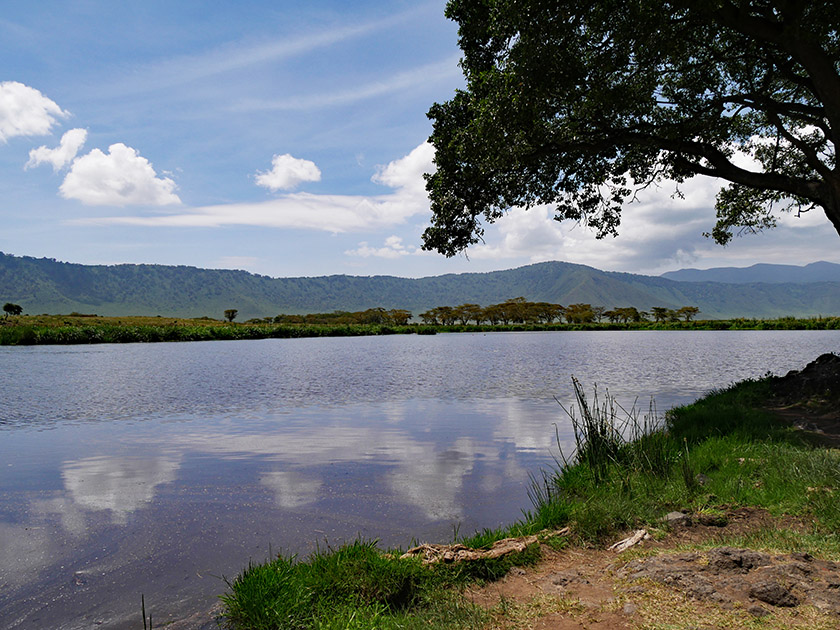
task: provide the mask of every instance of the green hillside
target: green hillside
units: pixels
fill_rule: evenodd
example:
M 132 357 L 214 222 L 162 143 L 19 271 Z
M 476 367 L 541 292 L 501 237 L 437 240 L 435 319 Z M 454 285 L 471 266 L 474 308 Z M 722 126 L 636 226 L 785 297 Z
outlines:
M 810 282 L 840 282 L 840 264 L 823 261 L 819 261 L 803 266 L 759 263 L 746 268 L 724 267 L 704 270 L 694 269 L 685 269 L 663 273 L 661 277 L 672 280 L 692 282 L 753 283 L 794 283 L 798 284 Z
M 340 275 L 316 277 L 272 278 L 241 271 L 200 269 L 186 266 L 141 265 L 88 266 L 0 253 L 0 301 L 20 304 L 28 314 L 80 312 L 111 316 L 156 315 L 179 317 L 221 317 L 224 309 L 238 308 L 240 320 L 256 317 L 340 310 L 357 311 L 375 307 L 408 309 L 416 314 L 436 306 L 469 302 L 487 305 L 521 295 L 530 301 L 544 301 L 566 305 L 580 302 L 612 308 L 630 305 L 645 311 L 654 306 L 673 308 L 689 305 L 700 306 L 702 318 L 809 316 L 840 314 L 840 282 L 726 284 L 706 282 L 679 282 L 659 277 L 600 271 L 586 266 L 560 262 L 546 262 L 499 272 L 455 274 L 413 279 L 384 276 L 364 277 Z

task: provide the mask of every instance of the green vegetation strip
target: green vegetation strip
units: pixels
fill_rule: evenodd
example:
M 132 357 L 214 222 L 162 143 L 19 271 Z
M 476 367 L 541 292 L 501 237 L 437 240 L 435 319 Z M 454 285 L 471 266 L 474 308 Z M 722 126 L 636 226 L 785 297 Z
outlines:
M 577 383 L 578 407 L 569 411 L 577 438 L 577 450 L 572 460 L 560 453 L 557 468 L 533 479 L 530 494 L 534 507 L 523 519 L 502 530 L 486 530 L 460 541 L 471 548 L 486 548 L 497 540 L 570 525 L 573 541 L 601 545 L 634 527 L 665 528 L 662 518 L 669 511 L 681 509 L 725 519 L 727 511 L 739 506 L 762 506 L 775 515 L 797 515 L 807 524 L 806 531 L 776 530 L 766 543 L 838 560 L 840 519 L 840 452 L 813 444 L 762 407 L 771 395 L 772 378 L 741 383 L 669 412 L 664 420 L 621 411 L 609 397 L 588 399 Z M 533 545 L 524 552 L 499 559 L 456 564 L 423 565 L 417 558 L 400 558 L 400 550 L 382 551 L 371 542 L 358 541 L 332 549 L 321 550 L 305 561 L 283 556 L 262 565 L 251 565 L 229 585 L 231 590 L 223 596 L 226 624 L 236 629 L 321 628 L 476 628 L 488 626 L 488 613 L 470 603 L 461 593 L 467 584 L 496 580 L 513 566 L 532 563 L 539 559 L 540 545 Z M 551 538 L 542 542 L 558 548 L 568 543 L 565 539 Z
M 206 318 L 194 319 L 181 319 L 146 317 L 101 317 L 75 314 L 44 316 L 17 316 L 0 319 L 0 345 L 35 345 L 158 342 L 354 336 L 401 334 L 432 335 L 438 333 L 524 331 L 675 330 L 840 330 L 840 317 L 806 319 L 784 318 L 769 320 L 746 319 L 655 322 L 597 323 L 561 323 L 463 324 L 441 325 L 419 324 L 354 324 L 234 323 Z

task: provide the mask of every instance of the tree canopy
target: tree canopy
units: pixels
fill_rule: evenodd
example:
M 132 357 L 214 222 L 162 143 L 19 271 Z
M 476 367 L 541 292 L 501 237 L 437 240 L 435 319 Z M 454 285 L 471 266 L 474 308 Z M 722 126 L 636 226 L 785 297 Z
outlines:
M 4 304 L 3 308 L 6 318 L 10 315 L 20 315 L 23 309 L 20 305 L 8 302 Z
M 778 210 L 800 212 L 821 209 L 840 234 L 840 172 L 835 158 L 840 131 L 840 4 L 832 0 L 599 0 L 590 3 L 560 0 L 449 0 L 445 15 L 457 22 L 467 87 L 445 103 L 433 105 L 428 114 L 433 122 L 436 172 L 426 177 L 434 216 L 424 235 L 424 247 L 451 256 L 483 238 L 482 220 L 491 223 L 513 206 L 554 205 L 557 219 L 574 219 L 595 229 L 598 237 L 618 234 L 621 208 L 638 190 L 664 178 L 680 183 L 697 174 L 729 181 L 716 198 L 717 222 L 709 235 L 724 245 L 737 233 L 773 227 Z

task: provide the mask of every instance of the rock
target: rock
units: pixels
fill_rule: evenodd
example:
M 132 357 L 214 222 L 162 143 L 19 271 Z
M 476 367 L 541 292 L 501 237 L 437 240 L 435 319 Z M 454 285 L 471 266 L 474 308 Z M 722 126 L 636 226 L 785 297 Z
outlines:
M 667 514 L 664 518 L 665 523 L 672 526 L 679 525 L 691 525 L 691 519 L 689 515 L 681 512 L 674 511 Z
M 690 596 L 696 599 L 710 599 L 720 601 L 721 598 L 717 592 L 712 582 L 700 576 L 695 576 L 690 580 L 682 580 L 688 583 L 683 586 Z
M 623 609 L 623 613 L 626 615 L 631 615 L 635 614 L 637 610 L 637 606 L 634 604 L 629 602 L 624 605 Z
M 722 547 L 710 550 L 708 554 L 709 566 L 717 571 L 738 571 L 742 573 L 747 573 L 752 569 L 770 564 L 771 560 L 769 555 L 762 553 L 746 549 L 740 549 L 729 547 Z
M 770 614 L 771 612 L 761 606 L 756 604 L 753 605 L 748 607 L 746 610 L 748 613 L 756 617 L 764 617 Z
M 752 585 L 749 591 L 749 596 L 771 605 L 779 607 L 793 607 L 799 605 L 799 599 L 787 589 L 777 582 L 772 580 L 762 580 Z
M 808 576 L 814 573 L 814 569 L 808 564 L 801 562 L 792 562 L 778 565 L 776 568 L 777 573 L 797 579 Z

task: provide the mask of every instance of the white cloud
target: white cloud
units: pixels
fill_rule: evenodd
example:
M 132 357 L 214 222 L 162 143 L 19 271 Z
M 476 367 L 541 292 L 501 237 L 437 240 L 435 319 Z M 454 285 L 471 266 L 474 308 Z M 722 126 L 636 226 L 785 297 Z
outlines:
M 486 243 L 471 247 L 466 254 L 473 260 L 509 260 L 511 267 L 523 261 L 532 262 L 559 260 L 594 266 L 599 269 L 654 274 L 681 267 L 743 266 L 763 259 L 802 265 L 820 259 L 835 259 L 836 235 L 822 211 L 815 210 L 798 217 L 789 213 L 779 214 L 779 228 L 762 234 L 734 239 L 725 249 L 702 235 L 715 224 L 715 197 L 723 182 L 698 176 L 679 185 L 683 198 L 674 197 L 674 183 L 666 182 L 641 192 L 637 201 L 624 205 L 618 238 L 596 239 L 593 231 L 570 221 L 556 222 L 551 207 L 543 206 L 528 209 L 514 208 L 487 230 Z
M 425 180 L 423 175 L 434 171 L 433 159 L 434 155 L 434 148 L 427 140 L 414 149 L 406 156 L 383 166 L 378 167 L 376 174 L 372 177 L 372 181 L 401 191 L 405 194 L 409 194 L 427 199 L 425 188 Z
M 436 10 L 435 6 L 426 5 L 412 8 L 400 13 L 359 23 L 345 23 L 318 31 L 307 32 L 294 37 L 279 36 L 276 40 L 244 43 L 236 41 L 216 47 L 199 54 L 171 58 L 161 62 L 137 68 L 131 74 L 130 79 L 118 84 L 105 86 L 109 93 L 128 94 L 151 90 L 166 89 L 226 73 L 239 72 L 251 67 L 281 62 L 288 59 L 305 55 L 319 49 L 328 48 L 342 42 L 367 36 L 416 20 L 423 13 Z
M 272 170 L 265 172 L 258 172 L 256 179 L 257 184 L 273 191 L 282 190 L 291 190 L 301 183 L 320 181 L 321 177 L 321 172 L 313 161 L 296 158 L 289 154 L 283 155 L 275 155 L 272 160 Z
M 262 100 L 243 101 L 233 109 L 239 111 L 308 111 L 316 108 L 342 106 L 428 84 L 433 81 L 448 84 L 464 75 L 458 65 L 459 56 L 453 56 L 443 61 L 425 65 L 381 79 L 348 88 L 313 94 L 268 101 Z
M 240 225 L 321 230 L 336 233 L 388 228 L 405 222 L 409 217 L 429 212 L 429 202 L 424 189 L 423 171 L 431 170 L 431 147 L 424 143 L 403 158 L 381 167 L 373 177 L 373 181 L 395 189 L 391 193 L 374 196 L 348 195 L 322 195 L 306 193 L 288 193 L 270 201 L 250 203 L 238 203 L 192 208 L 180 214 L 146 216 L 94 218 L 75 220 L 74 224 L 119 225 L 133 225 L 151 227 L 218 227 L 230 225 Z
M 637 201 L 625 205 L 622 211 L 622 221 L 617 238 L 596 239 L 594 232 L 571 221 L 556 222 L 551 207 L 539 206 L 527 210 L 514 208 L 498 221 L 495 230 L 488 230 L 487 243 L 470 248 L 468 255 L 475 259 L 525 259 L 531 262 L 551 260 L 565 260 L 609 270 L 649 270 L 691 255 L 686 247 L 703 241 L 702 233 L 714 224 L 714 196 L 720 185 L 705 178 L 695 178 L 681 185 L 682 198 L 674 197 L 674 184 L 665 182 L 660 188 L 650 188 L 640 193 Z
M 277 505 L 284 508 L 294 509 L 317 501 L 324 481 L 302 473 L 293 471 L 271 471 L 263 474 L 259 479 L 260 483 L 274 492 Z
M 417 253 L 417 247 L 412 247 L 406 248 L 402 242 L 403 238 L 393 235 L 385 239 L 384 247 L 378 248 L 371 248 L 366 241 L 360 242 L 357 249 L 344 251 L 348 255 L 362 257 L 366 258 L 371 257 L 379 257 L 393 259 L 412 254 Z
M 68 493 L 80 507 L 90 510 L 110 510 L 114 524 L 124 524 L 129 514 L 151 502 L 154 497 L 158 486 L 173 482 L 180 465 L 179 459 L 175 457 L 159 457 L 152 459 L 121 458 L 108 456 L 87 458 L 63 464 L 62 475 Z
M 0 141 L 6 142 L 10 137 L 23 136 L 45 135 L 49 133 L 57 118 L 62 118 L 70 115 L 64 111 L 53 101 L 43 95 L 40 91 L 15 81 L 0 82 Z
M 338 233 L 386 227 L 401 223 L 409 216 L 416 214 L 417 210 L 400 203 L 395 194 L 372 197 L 337 195 L 315 195 L 307 193 L 293 193 L 267 202 L 229 204 L 194 208 L 182 214 L 146 216 L 93 218 L 73 221 L 78 224 L 112 225 L 116 224 L 152 227 L 219 227 L 231 225 L 310 229 Z
M 107 155 L 98 149 L 74 160 L 70 170 L 60 188 L 61 196 L 68 199 L 75 199 L 89 205 L 151 205 L 158 206 L 181 203 L 180 198 L 174 193 L 175 183 L 172 179 L 158 177 L 149 161 L 138 154 L 136 150 L 121 143 L 110 145 Z
M 78 128 L 67 131 L 62 137 L 59 146 L 53 149 L 43 146 L 33 149 L 29 153 L 29 159 L 24 168 L 37 166 L 41 164 L 48 163 L 52 165 L 54 171 L 58 171 L 72 161 L 76 156 L 79 150 L 85 143 L 87 136 L 87 132 L 85 129 Z

